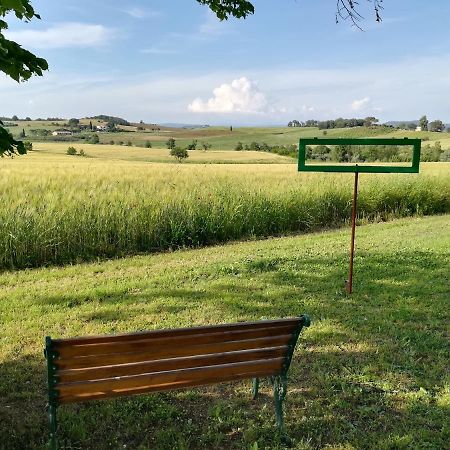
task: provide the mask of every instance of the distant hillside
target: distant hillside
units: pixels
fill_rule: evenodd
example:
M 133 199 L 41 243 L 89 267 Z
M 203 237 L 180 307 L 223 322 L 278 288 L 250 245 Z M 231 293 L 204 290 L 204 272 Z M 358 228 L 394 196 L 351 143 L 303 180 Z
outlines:
M 96 115 L 98 116 L 87 117 L 87 119 L 100 120 L 106 122 L 111 122 L 117 125 L 121 125 L 128 126 L 131 124 L 128 121 L 122 118 L 113 116 L 103 115 Z

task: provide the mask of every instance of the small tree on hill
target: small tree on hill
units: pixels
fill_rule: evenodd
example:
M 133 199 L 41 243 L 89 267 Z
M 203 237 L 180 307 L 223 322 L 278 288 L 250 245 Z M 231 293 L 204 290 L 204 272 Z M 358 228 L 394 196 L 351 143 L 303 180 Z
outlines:
M 367 127 L 371 127 L 378 122 L 378 119 L 374 117 L 366 117 L 364 120 L 364 126 Z
M 188 144 L 187 149 L 188 150 L 196 150 L 197 146 L 198 143 L 196 139 L 194 139 L 191 144 Z
M 422 131 L 427 131 L 428 129 L 428 120 L 426 116 L 427 115 L 425 115 L 421 117 L 419 121 L 419 126 L 420 126 Z
M 444 123 L 440 120 L 436 120 L 429 123 L 429 131 L 436 132 L 442 132 L 445 128 L 445 127 Z
M 242 142 L 238 142 L 236 146 L 235 145 L 235 150 L 237 151 L 241 151 L 243 150 L 243 146 Z
M 170 150 L 170 155 L 176 158 L 180 163 L 189 156 L 187 150 L 179 147 L 175 147 Z
M 69 147 L 68 147 L 67 151 L 67 155 L 77 155 L 77 151 L 75 147 L 71 146 Z
M 175 149 L 176 145 L 176 142 L 174 138 L 169 138 L 166 143 L 167 148 L 171 150 Z
M 203 142 L 201 145 L 202 145 L 203 151 L 205 151 L 205 152 L 211 148 L 212 146 L 211 144 L 207 142 Z
M 145 148 L 152 148 L 152 146 L 151 142 L 147 140 L 145 143 Z

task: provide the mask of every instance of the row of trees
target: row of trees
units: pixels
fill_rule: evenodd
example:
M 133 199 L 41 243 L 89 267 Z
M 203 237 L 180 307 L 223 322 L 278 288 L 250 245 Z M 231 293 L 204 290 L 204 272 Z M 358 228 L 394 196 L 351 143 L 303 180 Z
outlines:
M 400 146 L 377 145 L 365 146 L 338 145 L 334 146 L 318 145 L 312 148 L 307 146 L 306 158 L 311 160 L 341 162 L 351 162 L 355 163 L 360 162 L 406 162 L 411 161 L 411 151 L 408 147 Z M 431 162 L 446 161 L 450 160 L 450 150 L 442 150 L 439 140 L 432 146 L 428 144 L 422 148 L 421 161 Z
M 370 116 L 363 119 L 359 118 L 352 118 L 350 119 L 340 118 L 332 120 L 321 121 L 310 119 L 311 120 L 301 121 L 295 120 L 291 121 L 286 125 L 289 127 L 317 127 L 320 129 L 347 128 L 358 127 L 364 126 L 365 127 L 372 127 L 378 124 L 379 120 L 374 117 Z M 420 118 L 418 123 L 422 131 L 443 132 L 446 128 L 446 127 L 442 120 L 439 119 L 429 122 L 426 115 L 425 115 Z M 415 130 L 417 126 L 417 122 L 406 122 L 398 124 L 397 128 L 408 130 Z M 450 128 L 446 130 L 450 132 Z
M 20 118 L 16 115 L 11 116 L 13 117 L 8 117 L 4 116 L 0 117 L 1 122 L 2 121 L 32 121 L 31 117 Z M 41 118 L 34 119 L 37 121 L 43 121 L 60 122 L 65 120 L 63 118 L 51 117 L 49 117 L 45 118 L 47 119 Z
M 199 143 L 195 138 L 191 143 L 187 145 L 185 149 L 188 150 L 197 150 L 197 148 L 201 148 L 204 152 L 205 151 L 209 150 L 212 146 L 213 145 L 207 142 L 203 142 Z M 177 148 L 176 141 L 174 138 L 169 138 L 166 143 L 167 148 L 170 150 Z
M 317 127 L 320 129 L 347 128 L 358 127 L 364 126 L 367 127 L 371 127 L 377 124 L 380 121 L 376 118 L 371 116 L 364 118 L 352 118 L 348 119 L 344 118 L 339 118 L 332 120 L 321 121 L 313 120 L 308 120 L 303 122 L 296 120 L 291 121 L 286 125 L 289 127 Z
M 446 127 L 442 120 L 436 120 L 429 122 L 426 115 L 425 115 L 421 117 L 419 121 L 419 125 L 423 131 L 441 132 L 445 130 Z M 450 129 L 447 130 L 450 131 Z

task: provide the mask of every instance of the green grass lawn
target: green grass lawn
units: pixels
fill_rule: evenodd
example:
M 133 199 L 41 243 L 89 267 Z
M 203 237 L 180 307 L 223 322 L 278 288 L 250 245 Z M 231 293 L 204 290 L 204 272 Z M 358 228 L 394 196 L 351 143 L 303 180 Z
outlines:
M 450 236 L 450 216 L 434 216 L 358 227 L 354 293 L 351 297 L 342 293 L 348 265 L 349 229 L 301 236 L 246 242 L 208 248 L 128 258 L 56 268 L 0 273 L 0 448 L 41 448 L 48 437 L 46 415 L 45 362 L 42 351 L 45 336 L 62 337 L 208 324 L 309 314 L 314 323 L 302 334 L 292 363 L 286 407 L 286 427 L 296 449 L 444 449 L 450 440 L 449 415 L 450 400 L 448 364 L 449 360 Z M 61 440 L 65 448 L 102 449 L 272 449 L 283 448 L 275 433 L 272 399 L 268 384 L 263 384 L 261 398 L 251 401 L 249 381 L 210 387 L 60 408 Z

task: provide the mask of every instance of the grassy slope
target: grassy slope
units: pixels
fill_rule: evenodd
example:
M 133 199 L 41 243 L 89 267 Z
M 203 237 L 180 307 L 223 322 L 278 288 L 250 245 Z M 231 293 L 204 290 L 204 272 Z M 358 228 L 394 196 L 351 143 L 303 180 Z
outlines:
M 45 365 L 41 350 L 46 333 L 56 337 L 194 325 L 310 313 L 314 324 L 302 335 L 290 372 L 290 387 L 286 408 L 287 428 L 296 448 L 442 449 L 450 439 L 448 424 L 449 394 L 448 359 L 450 215 L 364 226 L 357 230 L 356 282 L 354 296 L 348 297 L 341 293 L 347 269 L 349 230 L 259 241 L 74 266 L 6 273 L 0 275 L 0 398 L 0 443 L 2 448 L 31 448 L 40 447 L 47 435 L 45 407 Z M 61 431 L 64 443 L 73 448 L 150 448 L 154 449 L 211 448 L 248 448 L 258 441 L 260 448 L 280 448 L 274 431 L 274 418 L 269 388 L 264 384 L 261 400 L 251 402 L 248 381 L 201 389 L 61 408 Z

